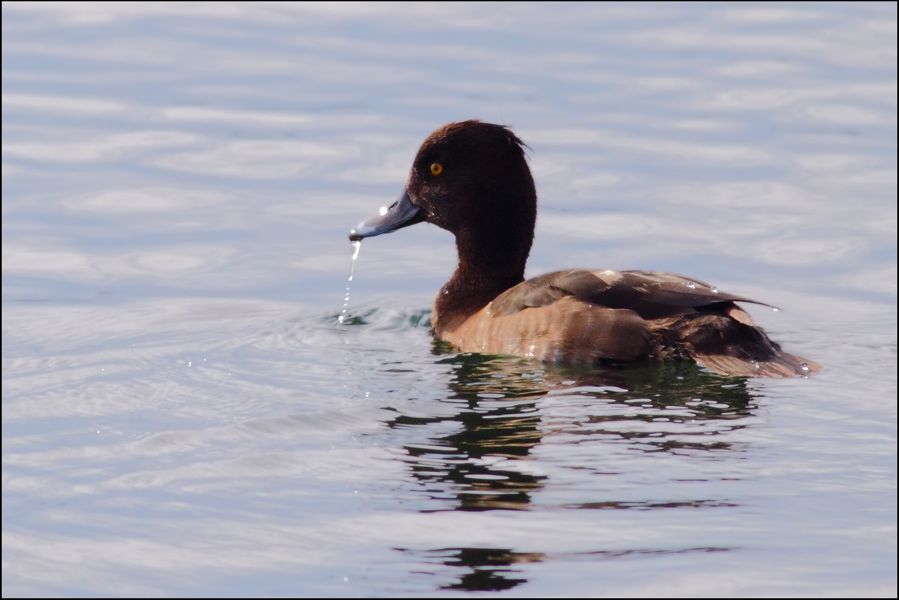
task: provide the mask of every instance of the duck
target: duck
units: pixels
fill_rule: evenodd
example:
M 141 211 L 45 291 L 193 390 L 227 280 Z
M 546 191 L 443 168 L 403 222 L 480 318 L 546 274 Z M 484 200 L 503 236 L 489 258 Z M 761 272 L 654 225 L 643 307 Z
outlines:
M 553 364 L 576 365 L 620 365 L 642 361 L 690 360 L 719 375 L 742 377 L 779 377 L 806 376 L 822 369 L 817 362 L 783 351 L 738 303 L 768 304 L 725 292 L 698 279 L 677 274 L 638 270 L 564 269 L 525 280 L 524 271 L 533 241 L 537 212 L 537 193 L 525 154 L 526 144 L 508 127 L 472 119 L 443 125 L 425 139 L 415 156 L 405 188 L 395 202 L 350 230 L 348 239 L 357 242 L 426 221 L 455 235 L 458 266 L 434 300 L 431 321 L 433 334 L 463 352 L 521 356 Z

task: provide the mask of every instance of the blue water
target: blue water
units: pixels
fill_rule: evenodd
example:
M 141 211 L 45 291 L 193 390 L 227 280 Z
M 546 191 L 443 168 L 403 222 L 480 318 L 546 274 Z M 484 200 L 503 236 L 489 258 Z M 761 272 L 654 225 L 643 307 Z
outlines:
M 895 3 L 429 4 L 7 3 L 3 3 L 2 580 L 4 596 L 291 595 L 896 596 L 897 16 Z M 576 371 L 505 357 L 458 354 L 428 334 L 431 299 L 454 267 L 454 240 L 426 224 L 362 243 L 344 325 L 338 324 L 352 252 L 346 231 L 398 196 L 420 141 L 442 123 L 468 117 L 509 124 L 527 143 L 539 195 L 539 218 L 527 275 L 568 267 L 653 269 L 682 273 L 783 308 L 750 307 L 753 315 L 784 347 L 825 365 L 815 378 L 787 380 L 725 379 L 688 364 Z

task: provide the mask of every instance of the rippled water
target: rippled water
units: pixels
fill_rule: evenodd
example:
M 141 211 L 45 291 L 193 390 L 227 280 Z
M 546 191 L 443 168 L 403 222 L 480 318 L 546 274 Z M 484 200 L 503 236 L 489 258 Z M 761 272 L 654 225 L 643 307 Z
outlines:
M 377 4 L 3 3 L 3 595 L 450 595 L 455 594 L 696 596 L 759 595 L 896 596 L 896 4 Z M 528 360 L 456 353 L 429 335 L 430 301 L 453 267 L 453 240 L 425 224 L 362 244 L 344 322 L 339 324 L 351 254 L 346 231 L 398 195 L 418 143 L 440 123 L 472 117 L 510 124 L 529 145 L 541 209 L 528 275 L 565 267 L 638 268 L 681 272 L 784 308 L 751 310 L 777 341 L 825 365 L 819 377 L 781 381 L 724 379 L 687 364 L 604 370 L 549 369 Z

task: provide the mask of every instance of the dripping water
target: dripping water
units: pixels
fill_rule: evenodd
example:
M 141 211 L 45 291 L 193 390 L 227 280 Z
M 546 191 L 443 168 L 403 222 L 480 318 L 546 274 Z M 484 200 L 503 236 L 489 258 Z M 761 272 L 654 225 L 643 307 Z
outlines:
M 353 279 L 355 266 L 361 247 L 361 240 L 359 241 L 353 241 L 352 243 L 354 250 L 352 255 L 351 266 L 348 278 L 348 282 L 345 293 L 343 307 L 338 319 L 338 323 L 342 324 L 346 321 L 350 295 L 350 289 Z

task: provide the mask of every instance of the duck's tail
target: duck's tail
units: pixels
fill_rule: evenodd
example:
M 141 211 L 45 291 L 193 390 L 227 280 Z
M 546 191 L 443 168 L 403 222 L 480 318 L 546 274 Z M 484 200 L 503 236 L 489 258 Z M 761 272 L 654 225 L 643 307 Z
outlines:
M 806 376 L 821 370 L 821 364 L 783 351 L 779 345 L 770 339 L 760 327 L 754 325 L 745 313 L 734 306 L 737 312 L 732 314 L 703 314 L 691 315 L 669 320 L 655 331 L 660 356 L 672 353 L 694 360 L 698 364 L 722 375 L 735 376 L 790 377 L 797 376 Z
M 808 359 L 781 351 L 777 356 L 767 360 L 746 359 L 734 356 L 717 354 L 697 354 L 692 357 L 696 363 L 709 369 L 716 373 L 729 376 L 758 376 L 779 378 L 783 377 L 804 376 L 820 371 L 821 365 Z

